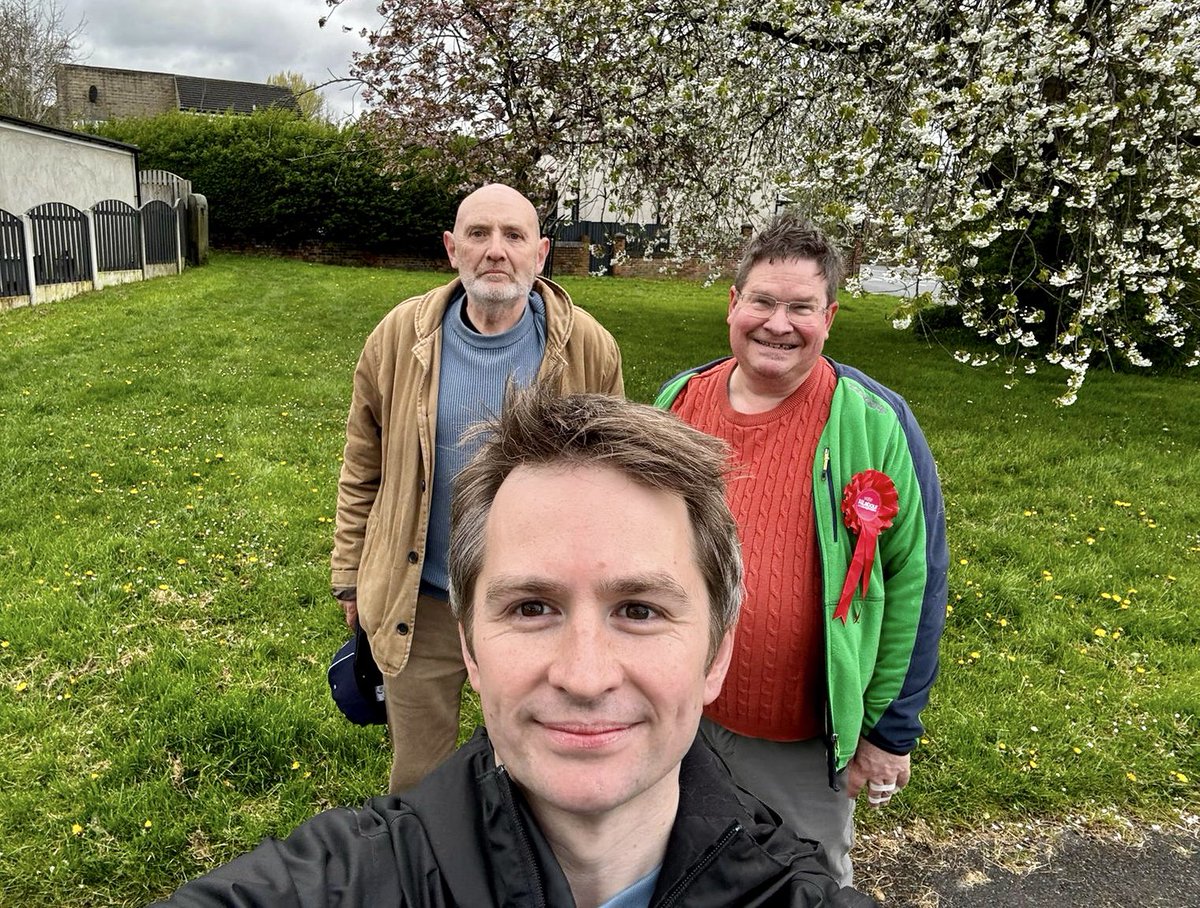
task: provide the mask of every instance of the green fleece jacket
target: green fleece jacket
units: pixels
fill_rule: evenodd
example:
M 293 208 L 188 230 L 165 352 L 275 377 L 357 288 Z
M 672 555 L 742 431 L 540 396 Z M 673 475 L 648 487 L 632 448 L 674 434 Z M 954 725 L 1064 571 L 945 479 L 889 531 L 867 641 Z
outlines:
M 938 644 L 944 626 L 948 561 L 943 501 L 932 455 L 909 407 L 898 395 L 857 370 L 831 361 L 837 377 L 829 417 L 820 438 L 812 471 L 814 515 L 822 575 L 830 755 L 837 771 L 843 770 L 855 752 L 860 735 L 891 754 L 911 752 L 924 729 L 918 716 L 927 702 L 938 668 Z M 880 534 L 865 602 L 857 588 L 846 622 L 833 618 L 857 541 L 842 519 L 842 492 L 855 474 L 868 469 L 882 471 L 895 483 L 900 509 L 891 527 Z M 654 405 L 669 410 L 691 377 L 724 361 L 720 360 L 675 375 L 660 391 Z

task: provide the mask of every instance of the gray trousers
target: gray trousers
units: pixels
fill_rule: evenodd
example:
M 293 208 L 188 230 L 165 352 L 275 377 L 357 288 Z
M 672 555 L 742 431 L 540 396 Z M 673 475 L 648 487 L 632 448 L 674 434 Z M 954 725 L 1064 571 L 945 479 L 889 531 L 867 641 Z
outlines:
M 701 721 L 701 733 L 708 744 L 728 765 L 734 781 L 780 814 L 785 824 L 803 838 L 816 840 L 822 844 L 832 876 L 843 886 L 853 886 L 853 869 L 849 854 L 854 839 L 853 802 L 846 794 L 846 772 L 838 774 L 840 791 L 830 789 L 825 744 L 820 738 L 797 742 L 777 742 L 741 736 L 705 718 Z

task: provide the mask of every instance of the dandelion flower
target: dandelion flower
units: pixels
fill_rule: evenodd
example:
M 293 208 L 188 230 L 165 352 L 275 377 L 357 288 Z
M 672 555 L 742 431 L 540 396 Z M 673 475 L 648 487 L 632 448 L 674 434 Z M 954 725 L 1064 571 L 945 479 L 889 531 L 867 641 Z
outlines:
M 82 835 L 84 827 L 78 823 L 72 823 L 71 830 L 72 834 L 78 836 Z
M 143 822 L 143 828 L 150 829 L 153 825 L 153 820 L 148 819 Z
M 1130 771 L 1125 774 L 1127 779 L 1132 782 L 1136 782 L 1137 778 L 1135 772 Z

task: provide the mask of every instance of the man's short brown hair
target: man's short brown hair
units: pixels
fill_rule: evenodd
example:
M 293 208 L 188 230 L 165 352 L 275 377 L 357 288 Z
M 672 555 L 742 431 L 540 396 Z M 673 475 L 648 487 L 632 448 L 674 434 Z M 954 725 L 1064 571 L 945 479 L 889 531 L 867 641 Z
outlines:
M 691 524 L 696 562 L 705 581 L 710 603 L 710 660 L 736 619 L 742 599 L 742 563 L 736 525 L 726 502 L 724 479 L 728 462 L 725 444 L 686 425 L 671 413 L 606 395 L 580 394 L 562 396 L 542 386 L 522 390 L 509 389 L 501 416 L 475 427 L 474 433 L 487 435 L 481 447 L 455 480 L 452 499 L 449 568 L 451 606 L 471 647 L 472 599 L 485 554 L 486 522 L 498 490 L 510 473 L 519 466 L 595 466 L 613 469 L 642 486 L 678 495 L 685 502 Z
M 837 291 L 844 277 L 845 265 L 837 247 L 820 228 L 807 219 L 791 211 L 784 211 L 776 216 L 752 238 L 745 248 L 733 283 L 739 291 L 743 289 L 751 269 L 761 262 L 781 262 L 797 260 L 810 260 L 816 263 L 826 282 L 827 305 L 835 304 Z

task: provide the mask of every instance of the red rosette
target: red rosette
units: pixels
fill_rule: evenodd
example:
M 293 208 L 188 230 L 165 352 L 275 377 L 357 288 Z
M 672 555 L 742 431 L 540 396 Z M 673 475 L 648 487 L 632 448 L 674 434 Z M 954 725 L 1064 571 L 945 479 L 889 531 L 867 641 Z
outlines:
M 856 473 L 845 487 L 842 502 L 842 510 L 846 527 L 858 536 L 856 546 L 834 616 L 845 624 L 856 588 L 861 584 L 862 597 L 866 597 L 879 534 L 891 526 L 893 518 L 898 514 L 898 494 L 892 480 L 883 472 L 869 469 Z

